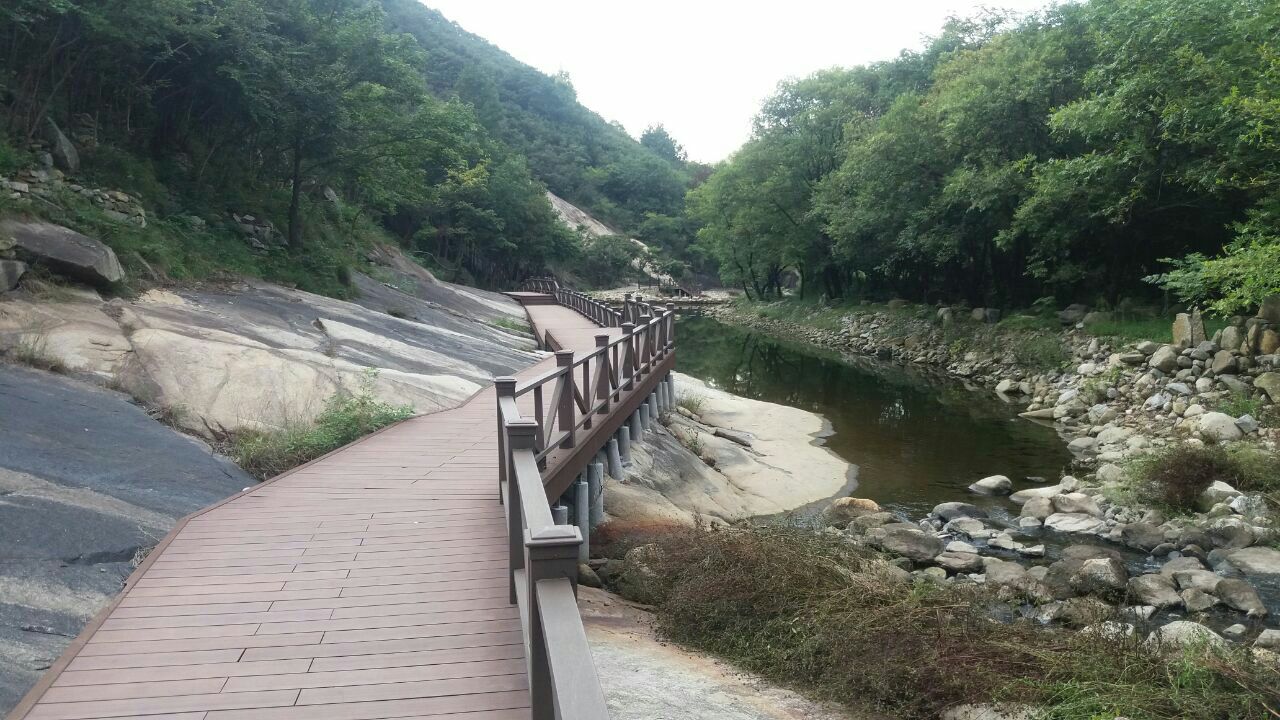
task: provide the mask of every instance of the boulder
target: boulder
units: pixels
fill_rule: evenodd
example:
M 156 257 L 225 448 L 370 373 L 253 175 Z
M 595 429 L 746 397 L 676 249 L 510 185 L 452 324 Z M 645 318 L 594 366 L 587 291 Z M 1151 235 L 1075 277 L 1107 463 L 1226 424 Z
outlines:
M 863 516 L 882 512 L 882 508 L 874 500 L 852 497 L 844 497 L 833 500 L 824 513 L 824 518 L 828 525 L 839 526 L 845 526 L 854 519 Z
M 1274 629 L 1267 629 L 1262 631 L 1254 642 L 1254 647 L 1267 649 L 1275 651 L 1280 651 L 1280 630 Z
M 940 518 L 945 521 L 950 521 L 959 518 L 987 518 L 987 513 L 981 509 L 969 503 L 957 502 L 945 502 L 935 506 L 932 510 L 932 514 Z
M 1113 557 L 1085 559 L 1071 576 L 1068 581 L 1072 589 L 1079 594 L 1098 595 L 1106 597 L 1118 597 L 1126 590 L 1129 577 L 1126 567 L 1121 561 Z
M 1179 590 L 1195 589 L 1210 593 L 1214 592 L 1218 584 L 1223 578 L 1219 575 L 1208 570 L 1200 569 L 1188 569 L 1186 570 L 1179 570 L 1172 573 L 1172 578 Z
M 982 557 L 976 553 L 964 552 L 954 552 L 949 550 L 941 553 L 933 560 L 936 564 L 952 573 L 972 573 L 981 571 L 983 567 Z
M 1229 326 L 1223 329 L 1219 344 L 1226 350 L 1235 350 L 1239 351 L 1244 345 L 1246 338 L 1245 332 L 1242 327 L 1234 326 Z
M 1209 412 L 1199 416 L 1198 429 L 1204 437 L 1223 442 L 1237 440 L 1243 437 L 1243 433 L 1236 424 L 1236 419 L 1222 412 Z
M 1193 347 L 1206 340 L 1206 335 L 1202 317 L 1198 310 L 1190 313 L 1181 313 L 1176 316 L 1172 328 L 1173 340 L 1174 344 L 1182 348 L 1188 348 Z
M 1029 488 L 1018 491 L 1011 494 L 1009 499 L 1013 502 L 1018 504 L 1022 504 L 1027 502 L 1033 498 L 1050 498 L 1068 491 L 1060 484 L 1056 485 L 1048 486 L 1037 488 Z
M 1225 349 L 1219 351 L 1214 355 L 1209 368 L 1217 375 L 1228 373 L 1234 373 L 1238 366 L 1235 354 L 1230 349 Z
M 1237 569 L 1248 575 L 1280 575 L 1280 550 L 1274 548 L 1261 546 L 1255 546 L 1246 548 L 1227 551 L 1220 556 Z
M 1121 530 L 1121 536 L 1124 543 L 1128 546 L 1149 552 L 1164 542 L 1164 531 L 1159 527 L 1149 523 L 1139 522 L 1125 525 Z
M 1254 381 L 1254 387 L 1262 390 L 1273 403 L 1280 404 L 1280 372 L 1266 372 L 1256 377 Z
M 985 322 L 986 316 L 986 308 L 974 308 L 971 312 L 971 320 L 979 322 Z
M 909 301 L 901 298 L 895 298 L 888 301 L 887 307 L 892 310 L 904 309 L 910 305 Z
M 1191 645 L 1205 645 L 1217 647 L 1222 647 L 1226 643 L 1221 637 L 1205 626 L 1191 621 L 1174 621 L 1155 630 L 1149 637 L 1149 641 L 1161 645 L 1180 647 Z
M 1149 366 L 1167 374 L 1173 372 L 1177 367 L 1177 361 L 1179 354 L 1175 346 L 1165 345 L 1159 348 L 1150 358 L 1148 361 Z
M 1024 503 L 1020 515 L 1023 517 L 1032 518 L 1043 521 L 1055 512 L 1050 498 L 1034 497 Z
M 1112 321 L 1113 317 L 1112 313 L 1104 311 L 1092 311 L 1085 314 L 1081 321 L 1085 327 L 1089 327 L 1095 325 Z
M 1082 493 L 1071 493 L 1053 496 L 1050 500 L 1054 509 L 1055 513 L 1082 514 L 1091 515 L 1095 517 L 1102 517 L 1103 513 L 1096 501 L 1091 497 Z
M 20 257 L 34 264 L 44 265 L 58 273 L 97 285 L 107 285 L 124 280 L 124 272 L 114 252 L 101 242 L 61 226 L 37 221 L 9 220 L 0 221 L 0 234 L 11 238 Z
M 1276 353 L 1280 348 L 1280 332 L 1269 328 L 1261 331 L 1258 346 L 1259 354 L 1266 355 L 1271 355 Z
M 1213 607 L 1219 603 L 1218 598 L 1201 590 L 1192 588 L 1193 589 L 1182 590 L 1179 594 L 1187 611 L 1192 613 L 1203 612 Z
M 1161 568 L 1159 573 L 1172 580 L 1178 572 L 1189 570 L 1204 570 L 1206 566 L 1197 558 L 1188 556 L 1184 556 L 1167 561 Z
M 1280 294 L 1273 294 L 1263 300 L 1260 307 L 1257 317 L 1275 325 L 1280 325 Z
M 1123 442 L 1133 435 L 1133 430 L 1129 428 L 1119 427 L 1108 427 L 1100 432 L 1096 437 L 1098 445 L 1108 445 Z
M 862 535 L 873 529 L 881 527 L 888 524 L 896 522 L 897 518 L 891 513 L 887 512 L 880 512 L 856 517 L 846 526 L 846 532 L 855 535 Z
M 1087 306 L 1077 303 L 1068 306 L 1057 314 L 1058 319 L 1062 325 L 1074 325 L 1083 321 L 1088 311 Z
M 1251 617 L 1263 617 L 1267 615 L 1267 610 L 1257 591 L 1251 584 L 1244 580 L 1236 578 L 1228 578 L 1218 581 L 1214 591 L 1218 598 L 1227 606 L 1247 614 Z
M 73 144 L 60 129 L 51 117 L 46 116 L 45 137 L 49 144 L 52 157 L 59 169 L 68 173 L 77 173 L 80 166 L 80 161 L 77 150 Z
M 972 484 L 968 488 L 969 491 L 977 494 L 986 495 L 1009 495 L 1012 491 L 1012 482 L 1008 477 L 1001 475 L 994 475 L 980 480 Z
M 0 292 L 6 292 L 16 288 L 21 278 L 25 273 L 27 269 L 27 265 L 20 261 L 14 260 L 0 259 Z
M 1127 582 L 1127 588 L 1130 600 L 1136 604 L 1153 606 L 1157 608 L 1174 607 L 1182 604 L 1182 599 L 1175 588 L 1173 581 L 1166 576 L 1159 573 L 1151 573 L 1132 578 Z
M 1056 512 L 1044 519 L 1044 525 L 1059 532 L 1074 533 L 1096 533 L 1105 528 L 1105 523 L 1099 518 L 1089 514 L 1081 513 L 1066 513 Z
M 885 532 L 879 543 L 884 550 L 909 559 L 915 562 L 927 563 L 932 561 L 943 552 L 944 546 L 941 540 L 935 536 L 917 529 L 893 528 Z

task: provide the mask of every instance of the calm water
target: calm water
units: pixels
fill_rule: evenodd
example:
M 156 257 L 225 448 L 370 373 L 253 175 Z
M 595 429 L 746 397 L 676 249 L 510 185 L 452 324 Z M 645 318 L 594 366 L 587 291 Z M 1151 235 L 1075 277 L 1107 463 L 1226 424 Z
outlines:
M 1053 429 L 1016 417 L 1017 410 L 989 394 L 966 389 L 962 384 L 915 370 L 862 358 L 852 358 L 778 340 L 707 318 L 690 316 L 679 319 L 678 370 L 734 394 L 810 410 L 826 417 L 835 433 L 824 441 L 833 451 L 857 467 L 857 486 L 852 493 L 917 516 L 940 502 L 957 500 L 978 501 L 964 489 L 977 479 L 996 474 L 1008 475 L 1018 487 L 1035 485 L 1027 477 L 1055 479 L 1070 465 L 1071 455 Z M 980 504 L 1008 508 L 1007 501 L 992 499 Z

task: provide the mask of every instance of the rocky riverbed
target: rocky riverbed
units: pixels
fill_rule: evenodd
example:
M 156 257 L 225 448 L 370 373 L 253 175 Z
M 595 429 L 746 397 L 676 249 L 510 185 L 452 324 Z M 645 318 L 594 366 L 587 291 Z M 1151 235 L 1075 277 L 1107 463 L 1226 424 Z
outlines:
M 1277 430 L 1269 425 L 1280 391 L 1276 346 L 1277 307 L 1269 303 L 1255 319 L 1233 318 L 1225 329 L 1207 337 L 1198 315 L 1180 315 L 1172 326 L 1173 343 L 1112 343 L 1087 331 L 1085 309 L 1073 306 L 1062 313 L 1063 331 L 1039 334 L 1056 340 L 1072 359 L 1069 369 L 1046 371 L 1028 367 L 1006 343 L 955 342 L 967 333 L 990 340 L 989 312 L 903 307 L 846 315 L 839 330 L 822 330 L 725 307 L 714 312 L 721 318 L 845 352 L 871 355 L 887 361 L 932 367 L 1024 407 L 1027 420 L 1054 424 L 1075 455 L 1075 471 L 1054 483 L 1013 493 L 1014 512 L 992 513 L 957 499 L 937 506 L 923 518 L 894 514 L 865 499 L 840 498 L 824 513 L 822 526 L 892 554 L 906 571 L 942 582 L 979 583 L 993 587 L 1009 601 L 1010 612 L 1077 627 L 1112 621 L 1108 629 L 1249 643 L 1264 649 L 1280 648 L 1280 553 L 1275 508 L 1259 493 L 1245 493 L 1219 481 L 1203 492 L 1193 513 L 1173 517 L 1135 502 L 1128 493 L 1132 461 L 1167 446 L 1246 443 L 1274 453 Z M 1009 495 L 1013 484 L 1008 477 L 975 478 L 971 493 Z M 1224 413 L 1242 407 L 1256 412 Z

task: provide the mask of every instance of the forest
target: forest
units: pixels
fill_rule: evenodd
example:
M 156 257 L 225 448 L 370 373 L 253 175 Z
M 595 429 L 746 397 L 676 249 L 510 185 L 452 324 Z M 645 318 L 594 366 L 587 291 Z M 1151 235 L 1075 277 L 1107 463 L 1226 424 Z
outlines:
M 569 77 L 541 74 L 413 0 L 143 0 L 103 3 L 86 0 L 13 0 L 0 6 L 0 176 L 34 166 L 41 141 L 71 136 L 82 162 L 72 175 L 78 183 L 119 190 L 142 199 L 152 220 L 146 231 L 111 223 L 73 196 L 52 198 L 27 209 L 104 237 L 128 265 L 165 279 L 181 280 L 226 271 L 254 274 L 341 296 L 345 276 L 372 241 L 396 241 L 445 278 L 500 288 L 555 264 L 572 267 L 585 263 L 584 239 L 557 219 L 544 193 L 548 189 L 585 208 L 622 232 L 644 238 L 671 256 L 684 253 L 692 234 L 683 215 L 685 191 L 710 169 L 687 162 L 677 143 L 657 124 L 638 141 L 578 103 Z M 253 251 L 234 233 L 231 214 L 250 216 L 279 228 L 279 242 Z
M 1043 298 L 1108 307 L 1165 301 L 1202 304 L 1228 315 L 1280 291 L 1280 6 L 1268 0 L 1091 0 L 1017 18 L 996 11 L 951 22 L 921 50 L 867 66 L 826 70 L 782 83 L 755 118 L 752 139 L 687 197 L 700 246 L 718 262 L 722 280 L 756 298 L 778 297 L 786 286 L 814 298 L 904 298 L 1024 308 Z

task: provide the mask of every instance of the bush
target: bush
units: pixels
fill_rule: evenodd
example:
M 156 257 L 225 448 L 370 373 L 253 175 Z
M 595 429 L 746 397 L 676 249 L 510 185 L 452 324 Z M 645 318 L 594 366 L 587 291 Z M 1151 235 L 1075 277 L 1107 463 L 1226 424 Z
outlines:
M 1200 494 L 1215 481 L 1221 481 L 1241 490 L 1252 491 L 1274 491 L 1280 483 L 1280 461 L 1255 448 L 1238 446 L 1229 449 L 1214 445 L 1200 447 L 1189 445 L 1176 445 L 1134 461 L 1130 468 L 1133 479 L 1133 490 L 1137 500 L 1177 512 L 1192 511 Z
M 747 530 L 676 529 L 650 536 L 658 551 L 644 554 L 652 577 L 645 587 L 656 596 L 658 628 L 671 639 L 718 654 L 756 673 L 850 704 L 873 705 L 903 717 L 935 717 L 944 709 L 961 703 L 1024 702 L 1046 708 L 1049 717 L 1070 720 L 1109 717 L 1210 719 L 1264 717 L 1266 704 L 1280 700 L 1280 672 L 1254 664 L 1247 650 L 1190 649 L 1169 655 L 1142 641 L 1142 637 L 1114 638 L 1046 630 L 1026 621 L 994 622 L 992 610 L 1000 604 L 980 587 L 904 580 L 878 556 L 839 537 L 795 527 L 772 526 Z
M 340 392 L 328 401 L 325 408 L 312 424 L 292 426 L 278 431 L 242 433 L 234 439 L 233 457 L 242 468 L 259 479 L 267 479 L 341 447 L 384 427 L 413 416 L 413 407 L 392 405 L 377 400 L 372 393 L 372 383 L 377 374 L 370 370 L 364 378 L 358 393 Z
M 1065 363 L 1069 356 L 1060 338 L 1055 334 L 1037 334 L 1026 337 L 1014 339 L 1010 342 L 1012 355 L 1021 366 L 1043 371 L 1059 370 Z

